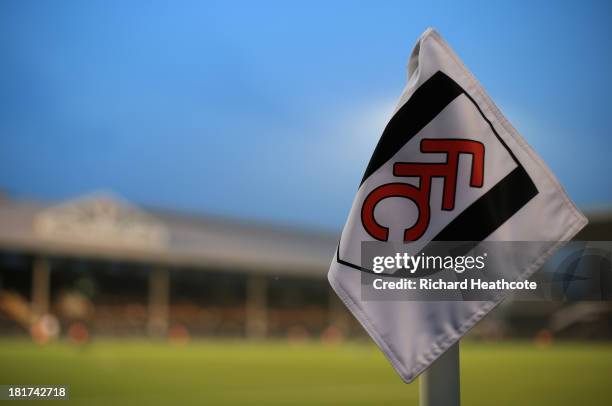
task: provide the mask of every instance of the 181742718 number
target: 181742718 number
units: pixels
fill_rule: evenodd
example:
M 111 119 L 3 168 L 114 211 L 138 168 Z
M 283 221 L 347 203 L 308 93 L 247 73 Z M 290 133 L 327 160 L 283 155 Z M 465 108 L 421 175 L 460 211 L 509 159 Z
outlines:
M 0 385 L 0 400 L 25 399 L 68 399 L 69 394 L 68 385 Z

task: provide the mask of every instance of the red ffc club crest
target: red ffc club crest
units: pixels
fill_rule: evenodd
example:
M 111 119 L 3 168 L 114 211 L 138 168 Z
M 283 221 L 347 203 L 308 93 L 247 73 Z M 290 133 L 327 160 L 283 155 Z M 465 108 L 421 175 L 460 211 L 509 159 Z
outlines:
M 362 242 L 400 240 L 421 250 L 434 241 L 482 241 L 501 227 L 538 194 L 538 190 L 529 174 L 476 102 L 461 86 L 442 71 L 438 71 L 419 86 L 394 114 L 386 126 L 367 166 L 346 226 L 339 240 L 336 259 L 339 264 L 368 273 L 373 272 L 361 265 Z M 408 207 L 404 204 L 390 203 L 394 200 L 412 204 Z
M 393 173 L 394 177 L 418 178 L 419 183 L 418 187 L 408 183 L 397 182 L 384 184 L 371 191 L 362 204 L 361 218 L 364 229 L 374 238 L 381 241 L 387 241 L 389 237 L 389 229 L 378 223 L 375 217 L 375 207 L 382 201 L 390 197 L 399 197 L 408 199 L 415 203 L 418 209 L 418 218 L 414 225 L 404 230 L 403 237 L 404 241 L 416 241 L 425 233 L 430 221 L 430 206 L 431 184 L 432 178 L 443 178 L 443 192 L 441 210 L 452 211 L 455 205 L 459 159 L 460 154 L 469 154 L 472 161 L 470 179 L 470 186 L 476 188 L 482 188 L 484 180 L 484 165 L 485 147 L 481 142 L 463 139 L 423 139 L 420 143 L 420 153 L 428 153 L 445 154 L 446 158 L 445 162 L 438 163 L 426 162 L 396 162 L 393 166 Z

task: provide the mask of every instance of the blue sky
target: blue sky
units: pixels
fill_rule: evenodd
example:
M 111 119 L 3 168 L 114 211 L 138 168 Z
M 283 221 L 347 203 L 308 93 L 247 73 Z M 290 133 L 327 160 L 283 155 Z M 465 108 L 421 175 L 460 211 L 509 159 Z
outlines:
M 409 2 L 281 2 L 125 1 L 75 2 L 3 1 L 0 6 L 0 189 L 14 197 L 56 201 L 99 190 L 113 191 L 136 204 L 334 230 L 338 230 L 344 222 L 367 161 L 405 83 L 407 58 L 418 35 L 429 26 L 435 26 L 471 69 L 511 121 L 557 175 L 569 194 L 582 207 L 612 206 L 612 161 L 610 157 L 612 122 L 612 8 L 609 2 Z

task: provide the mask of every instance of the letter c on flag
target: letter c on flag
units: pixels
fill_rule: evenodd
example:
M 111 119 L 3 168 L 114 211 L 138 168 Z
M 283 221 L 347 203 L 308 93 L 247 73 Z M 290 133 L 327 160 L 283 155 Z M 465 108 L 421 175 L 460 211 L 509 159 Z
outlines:
M 368 195 L 363 204 L 361 214 L 362 223 L 367 232 L 373 237 L 381 241 L 388 241 L 389 235 L 389 228 L 380 225 L 376 220 L 374 214 L 375 209 L 378 203 L 387 198 L 392 197 L 400 197 L 409 199 L 414 202 L 417 206 L 419 213 L 416 223 L 411 227 L 404 230 L 404 241 L 412 241 L 416 240 L 426 231 L 430 218 L 430 210 L 428 200 L 428 191 L 423 188 L 418 188 L 410 184 L 402 183 L 390 183 L 381 186 L 375 189 Z

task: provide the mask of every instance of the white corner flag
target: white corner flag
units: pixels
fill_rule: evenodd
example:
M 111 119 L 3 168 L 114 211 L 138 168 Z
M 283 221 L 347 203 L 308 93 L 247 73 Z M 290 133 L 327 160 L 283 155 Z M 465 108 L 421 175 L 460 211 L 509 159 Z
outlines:
M 328 274 L 331 286 L 381 349 L 405 382 L 412 381 L 500 302 L 503 298 L 487 301 L 410 301 L 366 300 L 362 297 L 362 242 L 373 241 L 410 242 L 422 247 L 432 241 L 519 241 L 550 242 L 550 244 L 534 244 L 519 257 L 510 255 L 496 260 L 503 270 L 499 271 L 506 279 L 515 281 L 527 279 L 562 245 L 586 225 L 587 221 L 570 200 L 552 173 L 502 114 L 478 82 L 435 30 L 427 29 L 419 39 L 408 62 L 408 82 L 394 113 L 381 136 L 360 184 Z

